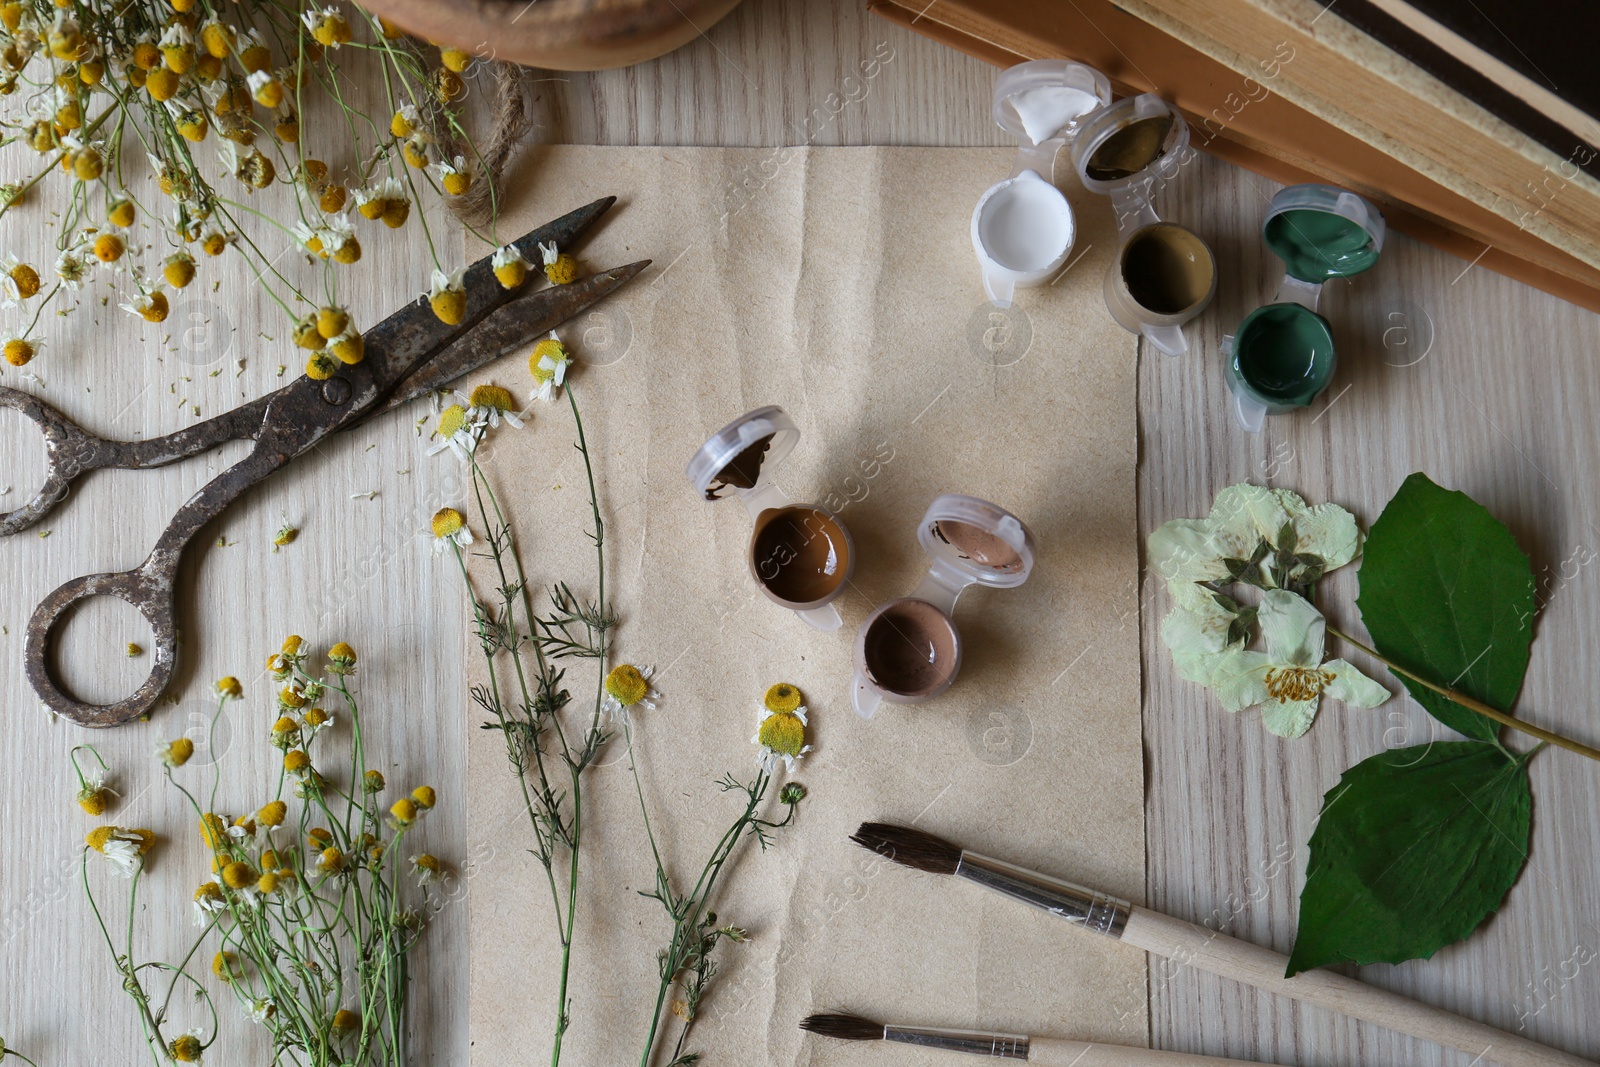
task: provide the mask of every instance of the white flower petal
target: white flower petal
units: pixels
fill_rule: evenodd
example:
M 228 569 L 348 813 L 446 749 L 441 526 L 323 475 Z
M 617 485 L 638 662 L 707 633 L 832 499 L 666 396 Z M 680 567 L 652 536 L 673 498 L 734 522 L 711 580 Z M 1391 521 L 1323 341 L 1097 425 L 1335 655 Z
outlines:
M 1178 519 L 1165 523 L 1151 534 L 1148 540 L 1149 570 L 1167 582 L 1170 588 L 1180 584 L 1225 579 L 1227 571 L 1211 544 L 1211 525 L 1209 520 Z
M 1236 616 L 1223 608 L 1209 595 L 1196 611 L 1180 606 L 1172 609 L 1162 622 L 1160 631 L 1162 640 L 1175 656 L 1222 652 L 1227 644 L 1228 632 Z
M 1359 555 L 1363 537 L 1353 514 L 1334 504 L 1326 503 L 1308 509 L 1292 518 L 1298 537 L 1297 553 L 1316 555 L 1324 561 L 1326 572 L 1348 564 Z
M 1391 694 L 1384 686 L 1366 675 L 1344 659 L 1332 659 L 1323 664 L 1323 669 L 1334 677 L 1325 687 L 1323 692 L 1329 697 L 1355 707 L 1368 708 L 1376 707 L 1385 702 Z
M 1321 664 L 1324 650 L 1326 622 L 1320 612 L 1303 597 L 1281 590 L 1269 590 L 1264 593 L 1257 616 L 1270 659 L 1279 666 L 1315 667 Z
M 1264 487 L 1246 483 L 1240 483 L 1223 489 L 1215 499 L 1209 518 L 1213 533 L 1213 547 L 1222 555 L 1237 558 L 1248 558 L 1263 538 L 1275 544 L 1279 532 L 1289 516 L 1277 493 Z
M 1297 738 L 1305 734 L 1311 725 L 1318 710 L 1319 698 L 1314 697 L 1308 700 L 1294 701 L 1267 700 L 1261 707 L 1262 723 L 1269 732 L 1277 736 L 1287 738 Z
M 1237 712 L 1271 699 L 1265 684 L 1265 675 L 1273 665 L 1271 659 L 1263 653 L 1249 650 L 1235 649 L 1222 654 L 1217 660 L 1209 683 L 1225 708 L 1231 712 Z

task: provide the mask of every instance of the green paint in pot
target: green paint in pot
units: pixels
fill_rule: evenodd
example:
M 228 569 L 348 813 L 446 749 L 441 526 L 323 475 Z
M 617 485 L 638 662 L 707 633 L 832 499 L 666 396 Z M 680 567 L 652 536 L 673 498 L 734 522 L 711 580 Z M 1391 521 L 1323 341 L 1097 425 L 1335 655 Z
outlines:
M 1376 263 L 1379 255 L 1371 236 L 1360 224 L 1334 212 L 1307 208 L 1284 211 L 1269 218 L 1263 228 L 1263 238 L 1272 250 L 1284 261 L 1288 274 L 1301 281 L 1316 283 L 1335 277 L 1347 277 L 1364 271 Z
M 1329 322 L 1319 314 L 1296 303 L 1281 303 L 1262 306 L 1246 317 L 1234 336 L 1230 372 L 1269 409 L 1283 410 L 1306 406 L 1329 384 L 1335 369 L 1335 351 Z

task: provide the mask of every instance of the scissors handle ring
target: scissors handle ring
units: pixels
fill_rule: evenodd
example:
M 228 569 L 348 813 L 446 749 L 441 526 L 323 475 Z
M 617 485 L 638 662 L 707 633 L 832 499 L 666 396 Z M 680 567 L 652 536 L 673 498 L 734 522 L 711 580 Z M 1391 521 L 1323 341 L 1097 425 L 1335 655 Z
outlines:
M 24 653 L 25 672 L 36 693 L 51 711 L 84 727 L 101 728 L 121 725 L 151 710 L 170 681 L 176 664 L 176 634 L 172 586 L 143 567 L 131 571 L 80 576 L 64 583 L 41 601 L 28 622 Z M 112 704 L 94 705 L 78 701 L 58 683 L 47 656 L 54 633 L 71 607 L 81 600 L 100 595 L 114 596 L 138 608 L 153 632 L 153 664 L 148 678 L 134 693 Z
M 0 386 L 0 407 L 15 410 L 35 423 L 44 434 L 46 445 L 46 476 L 44 484 L 31 500 L 14 510 L 0 514 L 0 535 L 8 536 L 27 528 L 45 517 L 69 492 L 72 480 L 85 471 L 104 465 L 104 441 L 87 433 L 56 409 L 28 393 Z

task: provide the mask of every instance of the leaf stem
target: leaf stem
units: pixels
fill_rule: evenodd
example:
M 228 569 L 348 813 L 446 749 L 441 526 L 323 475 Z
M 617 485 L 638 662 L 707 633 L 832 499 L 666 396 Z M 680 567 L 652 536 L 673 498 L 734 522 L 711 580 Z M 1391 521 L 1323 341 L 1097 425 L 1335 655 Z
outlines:
M 1525 722 L 1447 686 L 1440 685 L 1400 666 L 1368 645 L 1329 625 L 1326 631 L 1361 650 L 1386 666 L 1397 675 L 1412 681 L 1469 710 L 1544 742 L 1587 757 L 1600 762 L 1600 750 Z

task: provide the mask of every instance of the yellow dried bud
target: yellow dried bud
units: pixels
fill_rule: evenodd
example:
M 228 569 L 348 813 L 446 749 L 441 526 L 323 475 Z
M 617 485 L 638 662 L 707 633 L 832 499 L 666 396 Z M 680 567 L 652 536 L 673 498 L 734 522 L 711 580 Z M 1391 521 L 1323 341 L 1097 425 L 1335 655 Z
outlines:
M 195 261 L 187 252 L 178 252 L 167 258 L 163 264 L 163 278 L 176 289 L 183 289 L 193 281 L 195 274 Z
M 348 312 L 342 308 L 331 306 L 324 306 L 316 312 L 316 328 L 323 338 L 331 339 L 344 332 L 349 322 Z
M 136 209 L 132 201 L 125 199 L 118 199 L 111 204 L 107 211 L 107 218 L 113 225 L 124 228 L 131 226 L 136 218 Z
M 120 236 L 110 233 L 105 233 L 98 236 L 93 243 L 93 251 L 96 257 L 103 262 L 109 263 L 114 262 L 121 258 L 125 250 L 125 244 Z
M 234 861 L 227 864 L 223 869 L 221 873 L 223 883 L 230 888 L 237 889 L 243 889 L 255 882 L 258 874 L 249 864 L 241 861 Z

